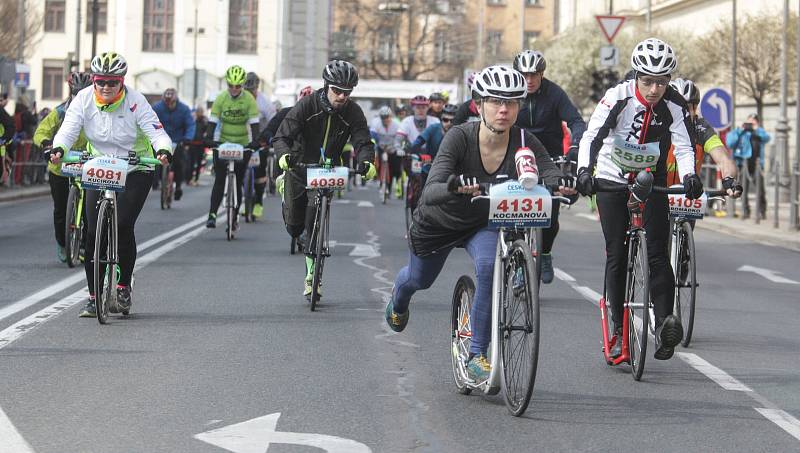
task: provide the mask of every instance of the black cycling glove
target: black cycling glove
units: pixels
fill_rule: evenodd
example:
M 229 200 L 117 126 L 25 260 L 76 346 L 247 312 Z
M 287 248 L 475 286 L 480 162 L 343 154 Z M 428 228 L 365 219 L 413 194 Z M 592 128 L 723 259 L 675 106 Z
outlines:
M 743 189 L 742 185 L 735 179 L 730 176 L 723 178 L 722 183 L 723 189 L 729 191 L 729 195 L 735 198 L 741 196 Z
M 579 169 L 578 173 L 577 180 L 576 188 L 580 194 L 585 196 L 589 196 L 593 194 L 595 190 L 595 183 L 594 179 L 591 175 L 590 171 L 586 167 Z
M 688 174 L 683 179 L 683 183 L 685 191 L 687 198 L 692 199 L 697 199 L 701 197 L 703 193 L 703 185 L 699 177 L 695 174 Z
M 560 187 L 571 188 L 575 188 L 576 186 L 576 181 L 574 177 L 570 176 L 562 176 L 558 178 L 558 186 Z
M 173 159 L 172 153 L 168 152 L 170 151 L 165 150 L 161 149 L 163 150 L 158 150 L 156 154 L 156 158 L 158 158 L 163 155 L 166 155 L 169 163 L 172 163 Z
M 458 193 L 458 190 L 460 187 L 477 185 L 480 183 L 476 177 L 471 177 L 461 174 L 459 175 L 452 175 L 448 178 L 447 183 L 447 187 L 448 191 L 454 193 Z

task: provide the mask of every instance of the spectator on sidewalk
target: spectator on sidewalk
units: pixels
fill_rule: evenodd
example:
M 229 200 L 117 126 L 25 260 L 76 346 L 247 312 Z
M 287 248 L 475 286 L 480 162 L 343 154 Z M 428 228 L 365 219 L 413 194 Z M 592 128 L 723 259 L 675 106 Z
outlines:
M 759 181 L 756 191 L 760 201 L 760 215 L 763 220 L 766 216 L 767 207 L 763 171 L 765 159 L 764 146 L 772 137 L 760 126 L 758 114 L 754 113 L 749 116 L 743 125 L 735 128 L 727 134 L 726 141 L 727 146 L 732 150 L 740 175 L 747 175 L 749 183 L 745 185 L 742 201 L 743 205 L 743 218 L 750 218 L 750 209 L 748 193 L 757 180 Z M 756 178 L 756 169 L 761 173 L 761 178 Z M 746 164 L 747 174 L 742 170 Z
M 7 157 L 7 148 L 14 134 L 15 130 L 13 118 L 8 113 L 5 109 L 5 107 L 8 101 L 8 93 L 3 93 L 0 97 L 0 185 L 5 181 L 6 169 L 11 165 Z
M 206 129 L 208 120 L 205 115 L 205 111 L 202 106 L 198 106 L 195 110 L 194 114 L 195 124 L 195 134 L 189 146 L 189 172 L 187 178 L 187 184 L 197 186 L 199 177 L 205 158 L 205 145 L 203 139 L 203 135 Z

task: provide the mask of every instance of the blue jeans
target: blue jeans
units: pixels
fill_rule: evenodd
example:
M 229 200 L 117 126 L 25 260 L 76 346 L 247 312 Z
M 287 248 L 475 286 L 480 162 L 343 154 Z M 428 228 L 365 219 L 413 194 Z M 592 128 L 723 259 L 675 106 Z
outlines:
M 491 300 L 494 265 L 498 234 L 497 229 L 483 228 L 466 241 L 465 248 L 472 259 L 475 267 L 476 281 L 476 291 L 471 311 L 472 337 L 470 352 L 474 354 L 486 354 L 491 338 Z M 411 297 L 417 291 L 421 289 L 427 289 L 433 284 L 444 265 L 451 249 L 426 257 L 419 257 L 410 252 L 409 264 L 401 269 L 395 280 L 394 291 L 392 295 L 393 308 L 396 313 L 405 313 L 408 309 Z

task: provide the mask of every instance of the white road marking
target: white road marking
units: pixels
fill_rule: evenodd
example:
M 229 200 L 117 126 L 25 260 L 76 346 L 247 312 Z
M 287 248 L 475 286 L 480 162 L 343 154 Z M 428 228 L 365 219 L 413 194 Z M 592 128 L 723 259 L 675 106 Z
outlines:
M 589 220 L 597 222 L 599 220 L 597 216 L 593 214 L 585 213 L 578 213 L 574 216 L 584 218 Z
M 33 453 L 34 451 L 32 447 L 25 440 L 16 429 L 13 424 L 3 410 L 0 407 L 0 453 Z
M 8 305 L 0 309 L 0 320 L 4 319 L 36 304 L 68 288 L 85 280 L 85 275 L 81 268 L 72 275 L 57 282 L 41 290 L 18 301 Z M 142 252 L 168 238 L 181 233 L 195 225 L 200 221 L 205 220 L 205 216 L 199 218 L 186 223 L 151 239 L 138 246 L 138 252 Z
M 776 405 L 724 371 L 694 353 L 675 352 L 679 358 L 726 390 L 743 392 L 764 407 L 753 407 L 756 411 L 794 437 L 800 441 L 800 420 L 781 409 Z M 555 275 L 579 293 L 587 300 L 597 307 L 601 295 L 587 286 L 579 286 L 573 277 L 560 269 L 556 268 Z
M 370 453 L 371 449 L 365 445 L 354 440 L 324 434 L 306 433 L 282 432 L 277 431 L 277 423 L 281 413 L 275 413 L 198 434 L 193 437 L 199 440 L 235 453 L 265 453 L 272 444 L 279 444 L 300 445 L 320 449 L 329 453 Z
M 766 279 L 776 283 L 793 284 L 800 284 L 800 282 L 796 281 L 780 276 L 781 272 L 776 271 L 768 269 L 748 265 L 744 265 L 736 270 L 743 272 L 751 272 L 761 276 Z
M 752 392 L 753 390 L 728 374 L 721 369 L 711 364 L 694 353 L 678 352 L 675 354 L 682 360 L 700 372 L 719 385 L 724 389 L 733 391 Z
M 758 408 L 753 408 L 766 418 L 776 424 L 798 440 L 800 440 L 800 420 L 799 420 L 783 410 L 778 409 Z
M 372 202 L 368 201 L 362 201 L 364 200 L 360 201 L 359 201 L 357 205 L 359 207 L 374 207 L 374 205 Z

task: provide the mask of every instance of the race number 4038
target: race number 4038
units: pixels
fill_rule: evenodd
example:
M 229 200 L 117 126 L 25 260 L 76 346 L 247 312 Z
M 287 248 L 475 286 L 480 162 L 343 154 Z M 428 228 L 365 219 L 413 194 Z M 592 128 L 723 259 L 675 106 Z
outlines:
M 127 161 L 112 157 L 104 156 L 91 159 L 84 164 L 82 170 L 82 184 L 84 188 L 90 189 L 120 191 L 124 191 L 128 169 L 128 165 Z
M 707 197 L 705 193 L 699 199 L 689 199 L 683 194 L 669 194 L 669 201 L 670 217 L 680 217 L 690 219 L 702 219 L 706 211 L 707 203 Z
M 328 168 L 316 167 L 307 169 L 307 178 L 306 189 L 345 189 L 349 174 L 349 167 L 337 166 L 339 167 Z
M 492 186 L 489 195 L 490 202 L 489 219 L 490 226 L 498 226 L 529 228 L 548 228 L 551 221 L 552 201 L 550 193 L 543 186 L 536 186 L 529 191 L 516 181 L 510 181 L 505 183 Z

